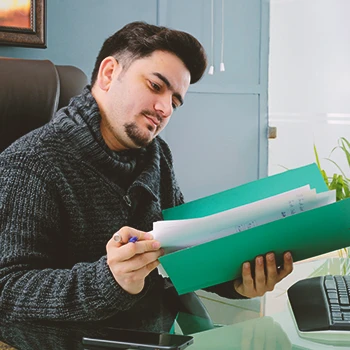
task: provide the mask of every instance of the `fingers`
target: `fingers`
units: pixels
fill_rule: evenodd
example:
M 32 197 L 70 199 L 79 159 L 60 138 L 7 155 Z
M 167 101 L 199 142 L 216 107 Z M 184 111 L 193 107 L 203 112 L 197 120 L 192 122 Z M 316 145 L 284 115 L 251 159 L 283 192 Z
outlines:
M 288 275 L 293 271 L 293 260 L 292 255 L 290 252 L 286 252 L 284 255 L 284 262 L 283 267 L 280 271 L 280 275 L 281 279 L 282 279 Z
M 274 289 L 275 285 L 292 272 L 293 268 L 293 261 L 292 256 L 290 252 L 286 252 L 284 255 L 284 262 L 282 268 L 278 268 L 276 262 L 274 253 L 270 253 L 266 254 L 266 282 L 264 286 L 262 279 L 256 280 L 256 288 L 259 295 L 262 291 L 263 295 L 267 291 L 271 291 Z M 256 266 L 256 271 L 260 267 Z
M 154 260 L 141 268 L 133 271 L 124 273 L 124 280 L 130 283 L 131 283 L 142 280 L 152 271 L 159 265 L 159 261 L 158 260 Z
M 252 277 L 251 271 L 251 267 L 249 262 L 245 262 L 243 265 L 242 270 L 242 279 L 240 279 L 234 280 L 234 287 L 237 292 L 242 295 L 246 297 L 251 297 L 252 293 L 255 293 L 255 287 L 254 280 Z
M 274 288 L 275 284 L 281 280 L 281 279 L 277 270 L 276 262 L 274 253 L 268 253 L 266 256 L 266 269 L 267 273 L 266 284 L 266 290 L 271 292 Z
M 117 236 L 116 240 L 113 236 L 108 243 L 120 246 L 124 244 L 128 243 L 129 239 L 133 237 L 137 237 L 137 241 L 148 240 L 153 238 L 152 234 L 147 232 L 142 231 L 126 226 L 125 226 L 115 233 Z
M 160 248 L 160 242 L 154 240 L 151 234 L 128 227 L 123 227 L 114 235 L 117 235 L 117 241 L 113 236 L 108 242 L 106 247 L 107 253 L 107 263 L 116 281 L 123 289 L 131 294 L 136 294 L 143 290 L 146 276 L 159 265 L 158 258 L 164 254 L 164 250 Z M 137 237 L 137 241 L 134 243 L 129 242 L 130 237 Z
M 136 255 L 154 251 L 159 251 L 158 257 L 160 256 L 163 251 L 163 249 L 160 250 L 160 242 L 153 240 L 149 240 L 145 241 L 141 241 L 133 243 L 128 243 L 118 247 L 118 261 L 125 261 L 130 259 Z
M 284 262 L 282 268 L 278 268 L 276 262 L 274 253 L 268 253 L 266 256 L 266 271 L 267 275 L 266 280 L 266 291 L 272 291 L 275 285 L 292 272 L 293 268 L 293 261 L 291 253 L 289 252 L 284 254 Z
M 137 254 L 141 254 L 145 252 L 158 250 L 160 247 L 160 242 L 153 240 L 153 236 L 149 233 L 141 231 L 128 227 L 124 227 L 114 234 L 112 238 L 108 242 L 106 248 L 108 253 L 114 248 L 118 248 L 118 261 L 124 261 L 129 259 Z M 134 243 L 128 243 L 131 237 L 137 237 L 137 241 Z M 118 235 L 119 242 L 115 241 L 114 235 Z
M 258 296 L 262 296 L 266 291 L 266 281 L 267 279 L 265 273 L 264 260 L 263 256 L 258 256 L 255 260 L 255 283 L 256 295 Z
M 264 261 L 264 256 L 256 256 L 255 263 L 254 278 L 253 276 L 249 262 L 244 263 L 242 269 L 242 280 L 234 280 L 234 287 L 239 294 L 249 297 L 255 297 L 264 295 L 267 291 L 271 291 L 274 289 L 275 285 L 292 272 L 293 268 L 293 261 L 291 253 L 288 252 L 284 254 L 284 261 L 282 269 L 277 267 L 274 253 L 269 253 L 265 255 L 266 264 Z
M 123 265 L 124 269 L 122 272 L 124 273 L 138 269 L 158 259 L 162 255 L 164 254 L 164 250 L 160 248 L 160 242 L 153 240 L 144 240 L 138 241 L 134 243 L 127 243 L 122 245 L 117 242 L 113 242 L 113 239 L 108 242 L 107 247 L 108 264 L 113 265 L 119 263 L 126 262 L 128 263 Z
M 243 263 L 242 274 L 243 283 L 246 288 L 254 288 L 254 279 L 252 278 L 251 267 L 250 263 L 248 262 Z
M 279 278 L 275 261 L 274 253 L 270 253 L 266 255 L 266 265 L 265 265 L 263 256 L 256 257 L 255 262 L 255 279 L 252 278 L 254 283 L 253 284 L 254 288 L 247 289 L 246 292 L 248 292 L 250 297 L 262 296 L 268 291 L 272 291 Z M 243 279 L 243 284 L 246 284 L 244 277 Z
M 114 269 L 116 273 L 120 274 L 124 274 L 129 272 L 133 272 L 142 268 L 156 261 L 158 261 L 158 259 L 162 254 L 163 256 L 163 250 L 159 250 L 154 252 L 149 252 L 141 254 L 137 254 L 133 256 L 133 257 L 123 261 L 117 260 L 110 260 L 110 263 L 115 264 L 119 267 Z

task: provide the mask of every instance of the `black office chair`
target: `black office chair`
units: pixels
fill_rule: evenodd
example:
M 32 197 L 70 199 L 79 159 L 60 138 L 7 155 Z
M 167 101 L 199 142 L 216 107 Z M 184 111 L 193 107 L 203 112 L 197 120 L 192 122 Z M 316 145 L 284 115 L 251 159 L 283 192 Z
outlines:
M 80 93 L 88 81 L 85 73 L 78 68 L 73 66 L 57 66 L 48 60 L 33 60 L 9 58 L 0 57 L 0 153 L 14 141 L 25 134 L 43 125 L 50 120 L 58 109 L 64 106 L 68 105 L 70 98 Z
M 0 153 L 18 138 L 48 122 L 61 107 L 68 105 L 70 98 L 80 93 L 88 81 L 85 73 L 75 66 L 64 66 L 54 65 L 50 60 L 32 60 L 0 57 Z M 213 323 L 204 305 L 194 292 L 180 296 L 181 306 L 181 311 L 178 318 L 178 324 L 185 335 L 213 328 Z

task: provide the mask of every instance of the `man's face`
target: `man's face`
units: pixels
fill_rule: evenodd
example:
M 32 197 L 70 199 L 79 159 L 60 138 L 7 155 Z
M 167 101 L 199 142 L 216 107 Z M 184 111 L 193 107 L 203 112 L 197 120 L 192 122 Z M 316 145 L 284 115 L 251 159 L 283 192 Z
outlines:
M 143 147 L 149 144 L 167 124 L 174 110 L 181 106 L 190 83 L 190 73 L 182 61 L 172 53 L 161 51 L 154 51 L 151 56 L 136 60 L 125 70 L 112 56 L 107 63 L 105 73 L 108 78 L 102 103 L 99 103 L 102 115 L 101 128 L 101 133 L 109 148 L 116 151 L 133 148 Z

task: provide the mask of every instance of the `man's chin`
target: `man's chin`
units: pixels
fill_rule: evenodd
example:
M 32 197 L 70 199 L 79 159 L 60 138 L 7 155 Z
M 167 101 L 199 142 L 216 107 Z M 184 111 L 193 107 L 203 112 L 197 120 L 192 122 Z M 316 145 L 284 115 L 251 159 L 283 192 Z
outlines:
M 137 138 L 134 137 L 130 138 L 132 142 L 135 146 L 135 148 L 139 148 L 146 147 L 153 141 L 153 138 Z
M 134 124 L 128 124 L 126 128 L 126 133 L 128 137 L 132 142 L 135 146 L 135 148 L 139 148 L 148 146 L 153 140 L 154 139 L 156 135 L 156 131 L 154 130 L 150 130 L 147 128 L 146 130 L 142 130 L 139 128 Z

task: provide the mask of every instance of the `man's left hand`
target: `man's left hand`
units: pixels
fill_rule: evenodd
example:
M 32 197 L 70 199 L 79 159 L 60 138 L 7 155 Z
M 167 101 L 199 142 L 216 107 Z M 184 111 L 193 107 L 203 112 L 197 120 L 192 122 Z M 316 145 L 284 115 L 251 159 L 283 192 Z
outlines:
M 272 291 L 274 289 L 275 285 L 292 272 L 293 268 L 293 261 L 291 253 L 289 252 L 284 254 L 284 264 L 279 269 L 276 265 L 275 257 L 274 253 L 270 253 L 266 254 L 266 268 L 265 265 L 263 256 L 258 256 L 255 260 L 255 276 L 253 279 L 250 263 L 246 261 L 243 265 L 242 270 L 242 279 L 234 280 L 234 287 L 237 292 L 242 295 L 250 298 L 262 296 L 268 291 Z

